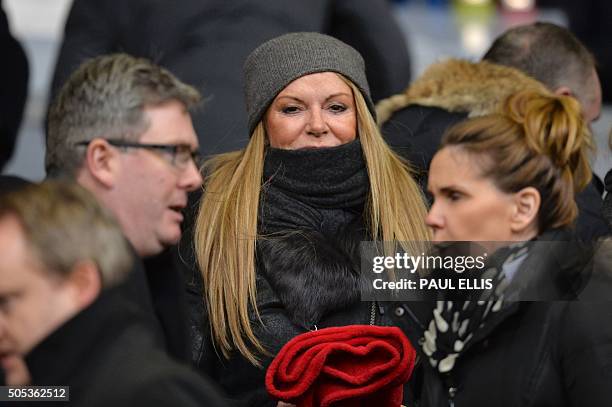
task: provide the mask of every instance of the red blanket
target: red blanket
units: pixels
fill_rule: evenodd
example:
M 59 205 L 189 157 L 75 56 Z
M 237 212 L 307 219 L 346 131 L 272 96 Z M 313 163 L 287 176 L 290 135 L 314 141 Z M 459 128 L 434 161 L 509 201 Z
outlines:
M 284 346 L 269 367 L 266 376 L 266 387 L 271 397 L 302 407 L 335 406 L 352 407 L 365 406 L 400 407 L 403 396 L 403 385 L 409 378 L 415 363 L 416 353 L 408 340 L 399 328 L 362 325 L 327 328 L 310 332 L 295 337 Z

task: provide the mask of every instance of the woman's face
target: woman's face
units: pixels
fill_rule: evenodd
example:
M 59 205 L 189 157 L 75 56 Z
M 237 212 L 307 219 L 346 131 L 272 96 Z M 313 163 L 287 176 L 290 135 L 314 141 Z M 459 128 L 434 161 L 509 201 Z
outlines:
M 299 78 L 289 84 L 278 94 L 265 114 L 264 122 L 270 146 L 277 148 L 292 150 L 306 148 L 318 148 L 338 146 L 355 140 L 357 133 L 356 109 L 352 90 L 338 75 L 332 72 L 325 72 L 307 75 Z
M 434 157 L 430 167 L 428 189 L 433 196 L 434 202 L 426 218 L 426 222 L 434 231 L 434 241 L 511 241 L 518 240 L 512 222 L 516 209 L 514 194 L 505 193 L 495 186 L 491 179 L 482 176 L 480 168 L 473 155 L 456 146 L 450 146 L 442 149 Z

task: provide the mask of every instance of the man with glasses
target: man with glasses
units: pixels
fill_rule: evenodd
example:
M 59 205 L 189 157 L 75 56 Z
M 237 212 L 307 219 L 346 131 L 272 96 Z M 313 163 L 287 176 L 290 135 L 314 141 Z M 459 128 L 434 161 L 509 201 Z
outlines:
M 197 163 L 198 142 L 189 111 L 199 103 L 200 96 L 197 90 L 183 83 L 166 70 L 146 60 L 123 54 L 115 54 L 93 58 L 81 65 L 69 78 L 49 108 L 47 132 L 46 168 L 49 177 L 72 178 L 94 194 L 99 201 L 115 215 L 125 235 L 140 258 L 145 259 L 158 255 L 179 241 L 184 210 L 188 204 L 188 193 L 200 187 L 202 182 Z M 184 293 L 184 285 L 178 272 L 169 264 L 162 266 L 158 260 L 153 271 L 147 265 L 146 282 L 130 285 L 134 297 L 140 296 L 143 303 L 152 304 L 163 331 L 166 347 L 172 355 L 184 360 L 190 360 L 189 340 L 179 300 Z M 144 274 L 134 273 L 134 279 Z

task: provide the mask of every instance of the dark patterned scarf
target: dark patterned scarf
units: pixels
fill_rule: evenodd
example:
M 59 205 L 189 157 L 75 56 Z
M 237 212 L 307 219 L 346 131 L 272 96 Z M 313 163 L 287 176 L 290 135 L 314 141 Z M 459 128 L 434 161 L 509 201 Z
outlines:
M 424 352 L 428 357 L 430 364 L 440 373 L 449 373 L 454 367 L 457 359 L 468 346 L 477 332 L 485 327 L 493 315 L 500 312 L 504 307 L 505 291 L 509 283 L 503 270 L 516 261 L 522 261 L 527 254 L 529 247 L 528 242 L 521 242 L 497 250 L 487 261 L 487 266 L 479 277 L 481 279 L 490 279 L 493 283 L 491 289 L 475 290 L 466 291 L 464 298 L 459 298 L 456 292 L 449 294 L 454 298 L 450 300 L 443 298 L 438 301 L 436 307 L 433 311 L 433 317 L 424 335 L 424 340 L 421 345 Z

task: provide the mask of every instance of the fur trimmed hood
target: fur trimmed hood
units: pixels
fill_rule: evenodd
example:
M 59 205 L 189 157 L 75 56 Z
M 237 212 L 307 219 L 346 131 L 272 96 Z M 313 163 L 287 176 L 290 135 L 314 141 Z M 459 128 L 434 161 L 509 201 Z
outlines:
M 549 92 L 542 83 L 513 68 L 484 61 L 474 63 L 466 60 L 452 59 L 433 64 L 402 93 L 380 101 L 376 107 L 380 125 L 388 120 L 394 112 L 410 105 L 418 105 L 442 108 L 451 112 L 466 112 L 470 118 L 493 113 L 506 98 L 512 94 L 524 89 L 531 88 L 545 93 Z

